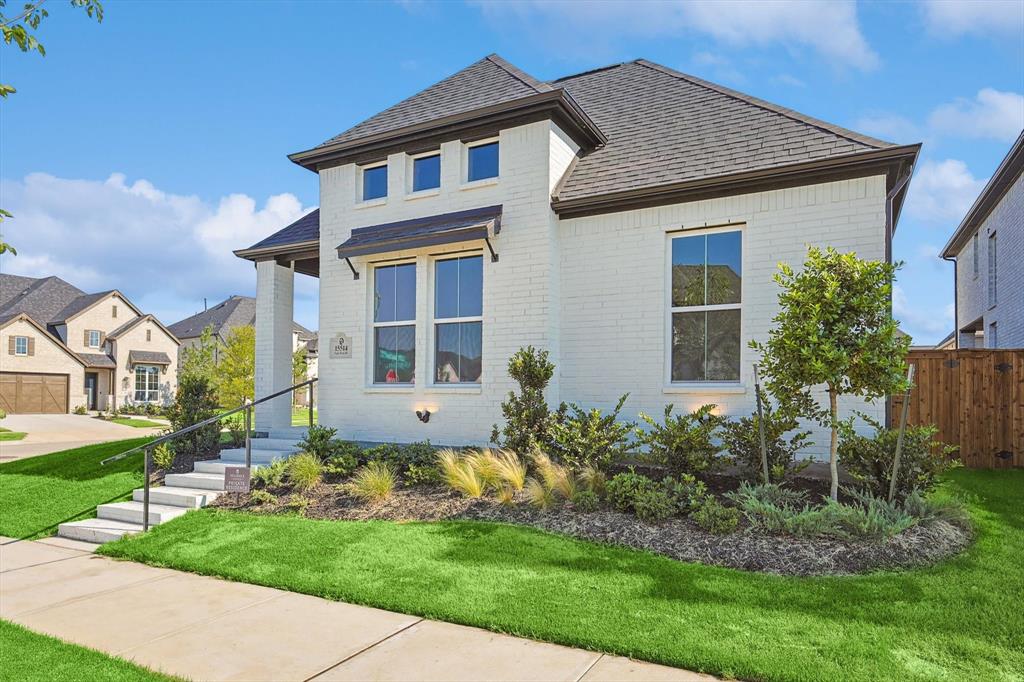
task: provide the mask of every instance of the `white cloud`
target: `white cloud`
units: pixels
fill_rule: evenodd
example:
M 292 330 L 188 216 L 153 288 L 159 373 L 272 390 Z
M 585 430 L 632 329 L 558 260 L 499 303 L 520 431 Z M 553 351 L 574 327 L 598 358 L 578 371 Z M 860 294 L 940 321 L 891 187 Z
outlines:
M 929 125 L 937 131 L 972 138 L 990 138 L 1012 143 L 1024 128 L 1024 95 L 1012 92 L 1004 92 L 989 88 L 984 88 L 978 92 L 974 100 L 959 98 L 954 102 L 937 107 L 929 117 Z
M 691 32 L 706 34 L 731 47 L 759 47 L 781 45 L 792 48 L 811 48 L 833 62 L 867 70 L 877 66 L 880 60 L 861 33 L 854 1 L 839 1 L 814 3 L 778 0 L 720 2 L 713 0 L 650 2 L 643 3 L 624 0 L 583 0 L 576 2 L 544 2 L 540 0 L 512 0 L 504 2 L 475 2 L 484 14 L 506 28 L 509 20 L 517 20 L 544 40 L 557 38 L 560 50 L 601 51 L 602 44 L 632 37 L 683 36 Z M 587 35 L 587 40 L 564 41 L 564 27 L 571 24 L 579 35 Z
M 212 206 L 197 197 L 168 194 L 142 179 L 128 184 L 124 175 L 117 172 L 104 181 L 67 179 L 34 172 L 19 182 L 3 180 L 0 186 L 5 208 L 16 216 L 4 224 L 5 239 L 18 248 L 18 257 L 4 257 L 2 271 L 36 277 L 56 275 L 89 292 L 114 288 L 124 291 L 136 304 L 170 324 L 201 309 L 203 297 L 211 304 L 231 294 L 252 294 L 255 289 L 255 273 L 251 263 L 235 257 L 231 250 L 246 247 L 291 223 L 309 210 L 292 194 L 272 195 L 261 208 L 249 195 L 231 194 Z M 316 326 L 316 316 L 308 311 L 316 292 L 316 280 L 302 277 L 296 279 L 297 307 L 305 309 L 298 321 Z
M 916 343 L 925 343 L 929 340 L 936 341 L 946 335 L 954 327 L 954 313 L 953 304 L 944 305 L 939 314 L 933 309 L 916 304 L 909 300 L 904 290 L 898 285 L 893 286 L 893 316 L 899 321 L 901 329 L 910 335 Z
M 947 159 L 940 162 L 926 161 L 919 165 L 912 180 L 906 206 L 907 214 L 925 222 L 951 230 L 962 219 L 985 185 L 988 180 L 976 178 L 972 175 L 964 162 L 956 159 Z
M 923 0 L 920 5 L 926 27 L 930 33 L 944 37 L 954 37 L 971 34 L 987 37 L 994 33 L 998 34 L 1018 36 L 1024 33 L 1024 4 L 1018 0 Z

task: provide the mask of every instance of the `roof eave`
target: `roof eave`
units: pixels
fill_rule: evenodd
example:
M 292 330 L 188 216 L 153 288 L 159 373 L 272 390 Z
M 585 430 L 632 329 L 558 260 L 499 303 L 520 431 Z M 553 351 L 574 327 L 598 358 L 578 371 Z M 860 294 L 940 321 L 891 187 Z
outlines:
M 233 254 L 240 258 L 253 261 L 268 260 L 280 255 L 302 252 L 310 249 L 319 247 L 319 239 L 315 240 L 307 240 L 300 242 L 272 245 L 264 247 L 240 249 L 233 251 Z

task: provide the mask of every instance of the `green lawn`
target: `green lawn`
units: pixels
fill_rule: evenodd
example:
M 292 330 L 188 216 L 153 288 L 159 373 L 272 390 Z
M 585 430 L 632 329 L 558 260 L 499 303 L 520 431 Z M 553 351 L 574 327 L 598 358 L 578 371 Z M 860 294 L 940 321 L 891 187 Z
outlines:
M 118 500 L 143 483 L 141 452 L 104 467 L 99 464 L 101 460 L 147 442 L 150 438 L 137 438 L 89 446 L 0 464 L 0 535 L 19 538 L 52 535 L 58 523 L 94 515 L 97 504 Z
M 0 442 L 11 441 L 17 441 L 23 439 L 27 434 L 23 432 L 14 432 L 9 429 L 0 427 Z
M 308 426 L 309 420 L 308 408 L 292 406 L 292 426 Z M 318 424 L 318 417 L 317 410 L 314 406 L 313 415 L 313 423 Z
M 928 570 L 858 576 L 804 579 L 766 575 L 678 562 L 651 554 L 587 543 L 516 526 L 469 522 L 415 523 L 313 521 L 296 516 L 260 516 L 213 510 L 194 511 L 150 533 L 103 546 L 103 554 L 409 613 L 745 679 L 794 680 L 954 680 L 1024 680 L 1024 506 L 1024 471 L 987 472 L 959 470 L 949 477 L 948 489 L 968 502 L 979 537 L 967 554 Z
M 106 421 L 108 421 L 125 426 L 140 428 L 161 427 L 167 427 L 168 424 L 139 418 L 121 417 L 115 417 Z
M 94 650 L 72 644 L 44 635 L 35 633 L 16 624 L 0 620 L 0 651 L 4 652 L 3 661 L 0 665 L 0 679 L 8 680 L 49 682 L 55 680 L 87 680 L 91 682 L 168 681 L 176 679 L 142 668 L 122 659 L 109 656 Z

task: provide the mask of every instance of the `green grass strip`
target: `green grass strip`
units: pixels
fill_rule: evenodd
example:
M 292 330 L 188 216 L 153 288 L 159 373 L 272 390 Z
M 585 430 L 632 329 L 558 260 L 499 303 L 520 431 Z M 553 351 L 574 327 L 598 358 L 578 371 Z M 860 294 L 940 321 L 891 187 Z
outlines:
M 263 516 L 212 510 L 192 512 L 147 534 L 102 547 L 107 555 L 397 611 L 743 679 L 786 680 L 1020 680 L 1024 674 L 1024 562 L 1023 471 L 960 471 L 949 477 L 948 490 L 968 501 L 979 537 L 967 554 L 929 569 L 848 577 L 797 578 L 774 576 L 679 562 L 651 554 L 580 541 L 517 526 L 472 522 L 411 523 L 314 521 L 295 516 Z
M 115 417 L 107 420 L 116 424 L 138 428 L 167 427 L 168 424 L 139 418 L 123 417 Z

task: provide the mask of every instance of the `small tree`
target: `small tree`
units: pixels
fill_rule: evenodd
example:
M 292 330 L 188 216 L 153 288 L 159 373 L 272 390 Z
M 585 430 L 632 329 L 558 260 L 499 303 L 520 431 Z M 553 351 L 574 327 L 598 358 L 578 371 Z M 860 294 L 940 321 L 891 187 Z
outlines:
M 182 352 L 182 358 L 179 370 L 179 376 L 192 376 L 204 378 L 212 383 L 215 378 L 216 352 L 217 340 L 213 337 L 212 328 L 208 325 L 202 332 L 196 345 L 185 348 Z
M 253 326 L 247 325 L 234 328 L 229 334 L 221 351 L 220 360 L 216 367 L 216 385 L 218 398 L 222 406 L 233 407 L 241 405 L 245 398 L 254 398 L 255 370 L 255 330 Z
M 301 347 L 293 353 L 292 362 L 293 385 L 300 383 L 307 380 L 308 364 L 308 352 L 305 347 Z
M 831 497 L 837 500 L 838 490 L 837 448 L 839 424 L 838 399 L 840 395 L 854 395 L 876 400 L 903 388 L 908 338 L 897 334 L 897 323 L 891 316 L 891 295 L 894 276 L 900 265 L 859 259 L 853 253 L 842 254 L 830 247 L 825 250 L 810 247 L 802 271 L 796 272 L 787 264 L 780 264 L 775 280 L 783 289 L 779 295 L 780 311 L 775 317 L 766 343 L 751 342 L 751 347 L 762 353 L 761 367 L 769 389 L 783 404 L 831 429 L 830 455 Z M 822 408 L 812 396 L 811 388 L 825 385 L 829 401 L 828 409 Z
M 510 359 L 508 365 L 509 374 L 519 385 L 519 394 L 510 391 L 502 405 L 502 411 L 506 421 L 505 426 L 500 431 L 497 425 L 493 426 L 491 441 L 523 455 L 529 454 L 538 447 L 545 447 L 551 442 L 548 432 L 551 421 L 551 413 L 544 397 L 544 391 L 553 375 L 555 367 L 548 359 L 548 350 L 538 351 L 532 346 L 519 349 Z
M 173 432 L 213 417 L 216 413 L 217 403 L 214 392 L 208 380 L 202 377 L 185 375 L 180 378 L 174 403 L 167 409 L 167 415 Z M 218 442 L 220 427 L 217 422 L 175 439 L 171 444 L 177 456 L 200 456 L 211 452 Z

